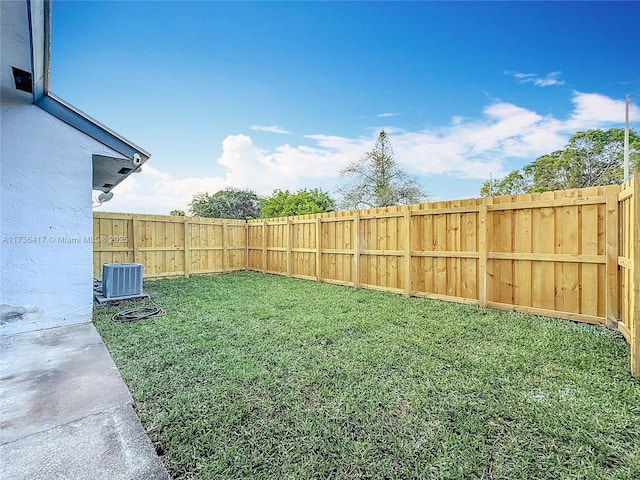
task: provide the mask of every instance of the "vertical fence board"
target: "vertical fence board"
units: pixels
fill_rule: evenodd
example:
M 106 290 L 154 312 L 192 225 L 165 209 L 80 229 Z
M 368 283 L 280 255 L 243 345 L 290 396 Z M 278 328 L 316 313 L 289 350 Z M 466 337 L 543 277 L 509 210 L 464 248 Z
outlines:
M 585 264 L 580 265 L 581 273 L 581 279 L 580 283 L 581 295 L 581 300 L 580 311 L 585 314 L 597 316 L 603 314 L 599 310 L 598 302 L 600 282 L 588 279 L 597 279 L 599 275 L 599 268 L 597 264 Z M 587 255 L 599 255 L 598 233 L 599 225 L 599 205 L 584 205 L 582 209 L 580 232 L 580 253 Z M 605 234 L 608 240 L 612 234 L 617 236 L 614 228 L 613 233 L 609 231 L 609 225 L 607 225 L 607 230 Z M 608 256 L 607 262 L 611 261 Z M 617 254 L 615 260 L 617 264 Z
M 287 276 L 292 276 L 293 272 L 293 260 L 292 256 L 293 252 L 292 250 L 293 246 L 292 228 L 291 217 L 287 217 L 287 223 L 285 227 L 285 232 L 284 239 L 285 237 L 286 255 L 286 268 Z
M 262 272 L 266 274 L 268 266 L 267 251 L 267 245 L 269 234 L 266 219 L 262 223 L 262 237 L 261 241 L 262 245 Z
M 184 274 L 185 278 L 188 278 L 190 274 L 190 266 L 191 258 L 189 254 L 189 250 L 191 242 L 191 230 L 189 222 L 189 217 L 185 216 L 184 221 Z
M 631 270 L 629 290 L 631 291 L 631 297 L 629 317 L 630 331 L 631 359 L 631 372 L 635 377 L 640 379 L 640 272 L 638 268 L 640 264 L 640 176 L 637 172 L 633 179 L 629 182 L 632 189 L 632 195 L 630 199 L 630 223 L 628 227 L 630 246 L 630 270 Z
M 318 281 L 322 281 L 322 238 L 321 234 L 322 226 L 320 217 L 317 216 L 315 226 L 316 226 L 315 237 L 316 249 L 315 266 L 316 276 Z
M 531 261 L 523 260 L 514 262 L 514 302 L 519 305 L 526 306 L 531 306 L 532 302 Z M 514 251 L 518 253 L 530 253 L 532 250 L 532 237 L 531 224 L 532 220 L 531 213 L 531 209 L 523 209 L 515 212 L 514 239 Z M 523 195 L 521 199 L 528 202 L 531 198 L 531 195 Z
M 531 268 L 535 269 L 536 281 L 534 285 L 533 297 L 532 302 L 535 307 L 552 310 L 556 310 L 555 299 L 556 293 L 554 288 L 555 282 L 555 262 L 536 261 Z M 556 236 L 555 221 L 555 209 L 552 207 L 544 207 L 539 209 L 539 226 L 533 239 L 536 243 L 534 250 L 535 253 L 547 254 L 555 252 L 555 240 Z M 545 200 L 554 198 L 553 192 L 546 192 L 541 195 L 541 199 Z
M 478 258 L 461 259 L 462 267 L 462 289 L 461 296 L 470 299 L 478 299 Z M 474 252 L 478 252 L 478 229 L 477 220 L 478 214 L 475 212 L 464 213 L 462 225 L 463 230 L 461 234 L 463 238 L 461 247 L 463 251 Z M 470 206 L 475 205 L 475 201 L 471 200 L 466 202 L 465 206 Z
M 412 292 L 411 277 L 412 279 L 411 264 L 412 255 L 411 254 L 412 250 L 411 241 L 411 212 L 408 208 L 404 211 L 403 224 L 404 222 L 403 235 L 403 240 L 402 242 L 404 254 L 403 275 L 403 285 L 405 296 L 411 296 Z
M 353 260 L 353 281 L 354 287 L 359 288 L 360 286 L 361 268 L 360 263 L 361 227 L 360 213 L 356 212 L 354 216 L 354 224 L 353 233 L 354 231 L 353 244 L 354 251 Z
M 618 204 L 617 195 L 613 194 L 608 194 L 606 198 L 606 225 L 605 230 L 606 234 L 606 280 L 605 287 L 606 293 L 605 297 L 606 307 L 605 315 L 607 326 L 614 329 L 617 325 L 617 321 L 620 315 L 618 294 L 619 290 L 618 279 L 618 247 L 619 243 L 618 239 L 619 231 Z M 593 296 L 598 299 L 598 294 Z
M 448 274 L 447 267 L 447 257 L 436 257 L 436 267 L 434 273 L 434 289 L 436 294 L 447 295 L 447 278 Z M 434 233 L 436 241 L 437 251 L 443 252 L 447 250 L 447 214 L 438 214 L 434 222 L 436 230 Z
M 446 251 L 451 252 L 455 252 L 460 251 L 460 232 L 459 215 L 455 213 L 445 215 L 447 219 L 446 235 L 447 239 L 446 244 Z M 446 293 L 447 295 L 456 297 L 461 296 L 459 293 L 460 275 L 460 259 L 455 257 L 447 257 L 447 288 Z
M 579 272 L 578 263 L 565 262 L 563 266 L 564 304 L 564 310 L 567 311 L 580 313 L 579 282 Z M 562 219 L 565 229 L 565 240 L 562 249 L 562 253 L 578 254 L 578 222 L 580 215 L 580 207 L 577 206 L 563 207 Z
M 480 206 L 478 216 L 478 226 L 479 230 L 478 235 L 478 272 L 479 276 L 478 280 L 479 286 L 478 293 L 479 305 L 482 307 L 486 307 L 488 298 L 487 285 L 488 269 L 487 265 L 488 259 L 488 243 L 491 242 L 489 231 L 489 225 L 490 219 L 488 216 L 487 205 L 491 199 L 486 199 Z

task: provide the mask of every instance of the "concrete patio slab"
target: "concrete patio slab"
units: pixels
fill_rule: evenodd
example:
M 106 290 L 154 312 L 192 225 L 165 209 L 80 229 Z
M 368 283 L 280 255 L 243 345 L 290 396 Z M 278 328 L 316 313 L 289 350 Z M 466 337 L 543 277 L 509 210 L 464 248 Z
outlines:
M 0 479 L 83 479 L 88 478 L 111 479 L 170 479 L 133 409 L 133 401 L 127 388 L 93 324 L 82 324 L 1 337 L 0 343 Z

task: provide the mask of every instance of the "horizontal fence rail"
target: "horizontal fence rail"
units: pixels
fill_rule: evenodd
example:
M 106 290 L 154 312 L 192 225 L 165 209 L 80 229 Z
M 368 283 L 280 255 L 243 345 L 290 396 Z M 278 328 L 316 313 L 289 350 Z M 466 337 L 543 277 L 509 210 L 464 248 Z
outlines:
M 248 221 L 103 213 L 94 213 L 94 237 L 115 239 L 106 246 L 98 242 L 94 249 L 94 268 L 97 277 L 103 263 L 136 261 L 145 265 L 145 277 L 201 274 L 245 269 L 311 280 L 548 316 L 604 325 L 620 330 L 631 346 L 632 373 L 640 378 L 640 291 L 640 276 L 634 267 L 640 262 L 640 234 L 638 189 L 640 181 L 636 177 L 621 186 L 617 185 L 523 195 L 464 200 Z

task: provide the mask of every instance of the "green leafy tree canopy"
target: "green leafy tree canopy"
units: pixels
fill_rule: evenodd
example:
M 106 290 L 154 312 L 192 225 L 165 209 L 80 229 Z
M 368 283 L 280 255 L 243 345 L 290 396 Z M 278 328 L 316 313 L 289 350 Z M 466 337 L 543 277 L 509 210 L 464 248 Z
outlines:
M 250 190 L 244 190 L 232 188 L 228 188 L 211 195 L 205 192 L 195 193 L 189 206 L 190 212 L 193 216 L 216 218 L 243 219 L 259 218 L 261 213 L 261 205 L 259 196 L 254 192 Z
M 424 201 L 429 197 L 420 187 L 416 179 L 410 177 L 401 168 L 395 160 L 394 153 L 387 134 L 384 130 L 380 131 L 373 150 L 365 154 L 361 159 L 354 161 L 341 171 L 340 176 L 347 182 L 338 190 L 342 197 L 341 205 L 347 209 L 371 208 L 395 205 L 419 203 Z
M 186 214 L 184 210 L 176 209 L 172 210 L 171 209 L 170 215 L 173 216 L 186 216 Z
M 268 218 L 301 215 L 320 213 L 327 212 L 335 210 L 335 202 L 328 193 L 316 188 L 311 190 L 303 189 L 299 190 L 295 193 L 291 193 L 287 190 L 275 190 L 270 197 L 265 198 L 261 201 L 262 209 L 262 218 Z
M 542 156 L 519 170 L 513 171 L 503 179 L 484 182 L 480 192 L 482 196 L 519 194 L 614 184 L 620 184 L 623 180 L 624 129 L 614 128 L 607 130 L 593 129 L 576 133 L 570 139 L 565 148 Z M 640 165 L 640 138 L 635 132 L 629 131 L 629 155 L 631 168 L 639 169 Z

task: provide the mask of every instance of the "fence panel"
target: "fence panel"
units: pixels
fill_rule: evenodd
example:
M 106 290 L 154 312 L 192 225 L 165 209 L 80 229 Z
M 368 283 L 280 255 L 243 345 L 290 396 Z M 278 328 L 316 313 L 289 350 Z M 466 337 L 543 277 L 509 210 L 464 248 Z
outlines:
M 489 226 L 487 296 L 488 305 L 492 306 L 580 320 L 595 323 L 605 323 L 607 316 L 607 292 L 610 287 L 607 275 L 608 256 L 616 257 L 614 249 L 608 248 L 608 242 L 617 237 L 617 224 L 606 222 L 610 199 L 618 194 L 619 186 L 596 187 L 539 194 L 493 198 L 487 213 Z
M 222 240 L 223 230 L 222 225 L 205 222 L 200 222 L 198 218 L 194 218 L 188 220 L 185 224 L 187 231 L 187 236 L 182 245 L 188 245 L 188 262 L 189 268 L 187 274 L 196 274 L 222 270 L 221 269 L 223 259 L 222 250 Z
M 480 245 L 478 232 L 479 226 L 480 199 L 467 200 L 435 203 L 412 207 L 409 212 L 410 221 L 408 233 L 410 249 L 410 294 L 414 295 L 462 301 L 466 303 L 480 303 L 478 273 L 480 255 L 479 251 Z
M 618 196 L 619 206 L 620 232 L 620 251 L 617 263 L 620 270 L 620 318 L 617 324 L 618 328 L 630 344 L 631 352 L 631 371 L 636 378 L 640 378 L 640 273 L 637 269 L 640 262 L 640 175 L 636 174 L 634 178 L 624 184 Z
M 264 272 L 266 271 L 264 261 L 265 263 L 266 256 L 264 251 L 265 244 L 263 239 L 266 238 L 264 234 L 265 226 L 265 222 L 261 222 L 259 223 L 251 223 L 247 224 L 247 264 L 246 268 L 250 270 L 255 270 Z
M 153 278 L 175 276 L 183 276 L 246 269 L 246 227 L 244 221 L 187 217 L 127 214 L 100 212 L 94 212 L 94 277 L 100 278 L 103 263 L 143 263 L 145 278 Z
M 316 273 L 316 248 L 317 250 L 316 228 L 317 228 L 315 219 L 298 219 L 291 222 L 291 238 L 292 270 L 291 275 L 298 278 L 311 279 L 315 280 L 317 278 Z
M 130 218 L 125 218 L 117 214 L 113 215 L 95 212 L 93 219 L 93 257 L 94 277 L 99 278 L 102 276 L 102 265 L 106 263 L 129 263 L 133 261 L 134 251 L 134 247 L 133 223 Z
M 321 280 L 326 282 L 347 285 L 353 285 L 353 278 L 355 274 L 353 271 L 353 256 L 355 251 L 353 243 L 354 232 L 353 231 L 353 219 L 350 217 L 334 217 L 321 219 L 319 223 L 320 232 L 319 239 L 320 243 L 319 270 L 318 275 Z
M 224 245 L 225 249 L 225 255 L 223 267 L 225 271 L 229 271 L 244 270 L 246 267 L 246 251 L 247 231 L 245 222 L 239 223 L 226 223 L 224 227 L 226 230 L 225 238 L 226 240 Z

